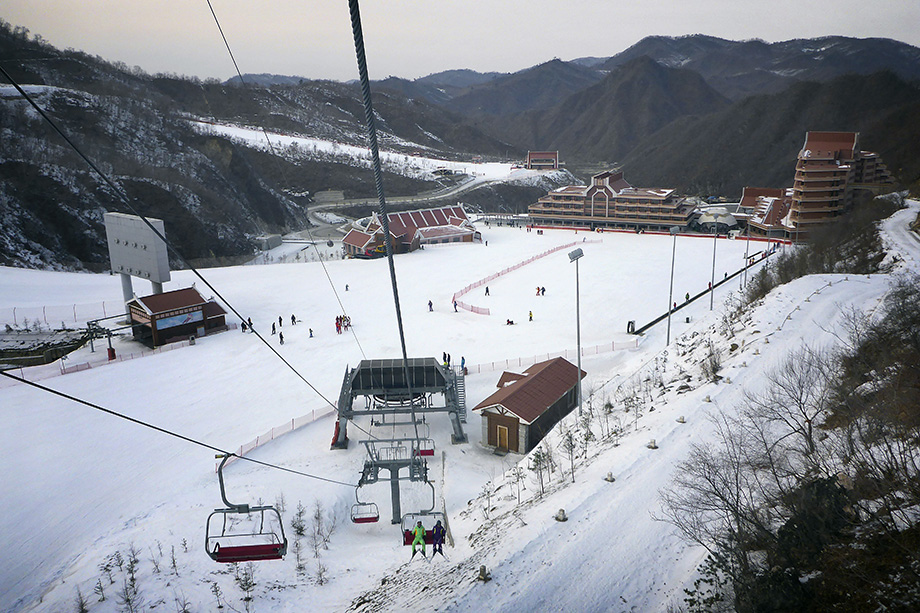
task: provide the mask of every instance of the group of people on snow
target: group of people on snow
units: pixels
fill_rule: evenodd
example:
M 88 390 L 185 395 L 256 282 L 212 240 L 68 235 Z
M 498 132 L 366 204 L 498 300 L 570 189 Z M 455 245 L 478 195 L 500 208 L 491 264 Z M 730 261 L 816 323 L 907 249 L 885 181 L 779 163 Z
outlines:
M 278 316 L 277 322 L 272 321 L 271 328 L 271 335 L 277 335 L 279 340 L 279 344 L 284 345 L 284 337 L 283 333 L 280 329 L 283 325 L 284 318 L 282 316 Z M 244 332 L 248 331 L 253 332 L 255 331 L 251 316 L 241 322 L 241 331 Z M 299 321 L 293 313 L 290 317 L 291 325 L 294 326 Z M 313 332 L 312 328 L 309 328 L 309 335 L 311 339 L 313 336 Z

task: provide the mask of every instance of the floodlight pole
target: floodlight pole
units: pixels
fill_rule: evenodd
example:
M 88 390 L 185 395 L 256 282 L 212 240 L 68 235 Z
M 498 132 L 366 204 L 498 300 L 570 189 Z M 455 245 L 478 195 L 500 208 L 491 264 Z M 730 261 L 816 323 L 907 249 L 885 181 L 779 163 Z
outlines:
M 718 235 L 717 226 L 714 226 L 713 258 L 712 267 L 712 273 L 710 287 L 710 311 L 714 310 L 713 309 L 715 282 L 716 249 L 716 244 Z
M 577 381 L 577 399 L 579 416 L 582 416 L 582 406 L 581 363 L 580 317 L 580 298 L 579 269 L 578 260 L 584 255 L 582 249 L 579 248 L 569 253 L 570 262 L 575 262 L 576 266 L 576 323 L 577 345 L 577 371 L 576 375 Z
M 668 307 L 667 334 L 666 345 L 669 345 L 670 338 L 671 318 L 673 299 L 673 283 L 676 247 L 676 236 L 679 231 L 679 226 L 671 226 L 669 231 L 673 238 L 672 241 L 672 256 L 670 280 L 670 285 Z
M 749 260 L 750 232 L 750 220 L 748 220 L 747 227 L 747 237 L 745 254 L 744 267 L 744 271 L 742 285 L 741 289 L 747 285 L 748 262 Z

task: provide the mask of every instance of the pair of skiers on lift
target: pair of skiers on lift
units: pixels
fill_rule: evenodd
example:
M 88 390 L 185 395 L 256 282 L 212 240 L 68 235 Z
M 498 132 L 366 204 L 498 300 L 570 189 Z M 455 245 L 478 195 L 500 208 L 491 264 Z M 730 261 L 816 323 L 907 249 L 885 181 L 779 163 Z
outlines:
M 443 544 L 446 532 L 440 520 L 438 520 L 435 526 L 432 530 L 432 535 L 433 555 L 438 552 L 443 556 Z M 425 543 L 426 530 L 420 521 L 418 521 L 412 532 L 414 538 L 412 544 L 412 558 L 416 553 L 416 546 L 421 544 L 421 552 L 424 558 L 426 556 Z

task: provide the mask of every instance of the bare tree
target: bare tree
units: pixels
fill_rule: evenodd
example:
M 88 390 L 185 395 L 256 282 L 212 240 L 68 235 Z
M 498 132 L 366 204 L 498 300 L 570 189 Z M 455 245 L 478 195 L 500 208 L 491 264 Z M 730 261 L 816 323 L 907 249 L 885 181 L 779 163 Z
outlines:
M 784 443 L 790 451 L 796 452 L 805 458 L 813 465 L 816 461 L 814 455 L 817 450 L 816 427 L 820 425 L 829 400 L 832 358 L 828 352 L 803 346 L 789 355 L 778 368 L 767 375 L 767 387 L 763 392 L 746 394 L 747 407 L 745 413 L 751 417 L 756 417 L 789 433 L 797 443 Z

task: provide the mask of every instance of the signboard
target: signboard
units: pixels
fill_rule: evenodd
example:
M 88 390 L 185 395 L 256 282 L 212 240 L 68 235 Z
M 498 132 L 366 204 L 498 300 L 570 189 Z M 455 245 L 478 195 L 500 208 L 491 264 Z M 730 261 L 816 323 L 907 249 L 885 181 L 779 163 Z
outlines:
M 105 213 L 104 220 L 112 272 L 138 277 L 160 284 L 170 281 L 170 274 L 166 244 L 137 216 L 118 213 Z M 165 228 L 162 219 L 147 218 L 152 226 L 165 237 Z
M 167 328 L 174 327 L 194 322 L 199 322 L 203 321 L 203 310 L 196 310 L 190 312 L 158 319 L 156 321 L 156 326 L 157 330 L 163 330 Z

